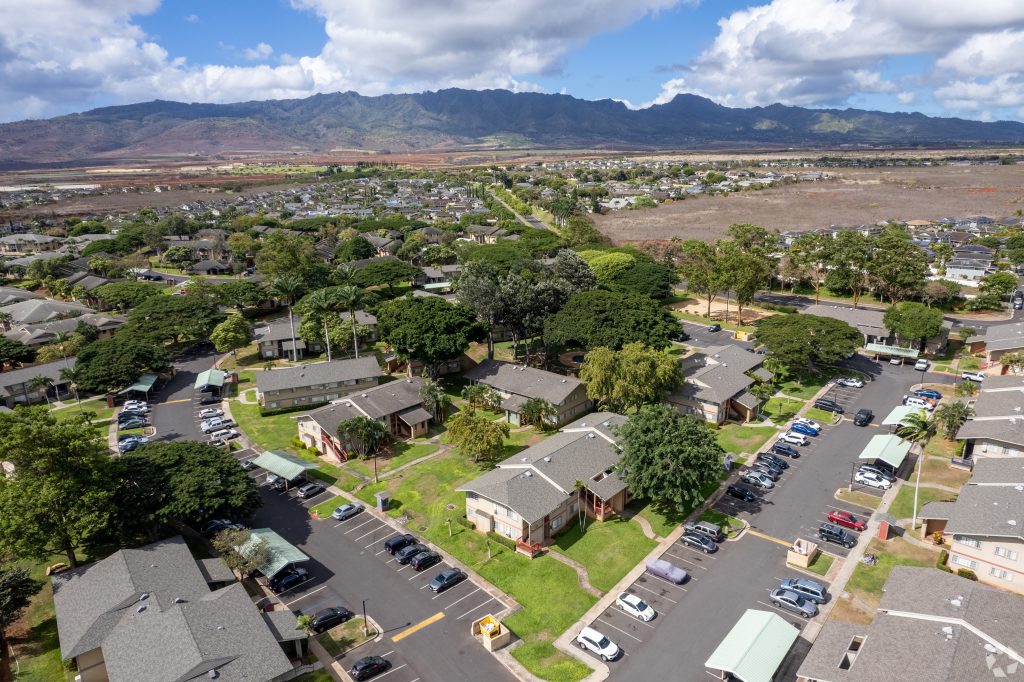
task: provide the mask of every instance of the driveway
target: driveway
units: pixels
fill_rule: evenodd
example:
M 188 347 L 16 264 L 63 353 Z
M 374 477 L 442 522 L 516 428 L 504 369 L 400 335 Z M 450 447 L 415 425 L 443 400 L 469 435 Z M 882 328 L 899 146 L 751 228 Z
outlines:
M 162 400 L 153 403 L 151 422 L 156 432 L 154 439 L 158 441 L 173 440 L 208 440 L 198 427 L 198 421 L 195 416 L 197 411 L 193 403 L 195 393 L 193 387 L 197 375 L 213 366 L 217 356 L 213 351 L 206 351 L 174 363 L 175 375 L 162 390 Z

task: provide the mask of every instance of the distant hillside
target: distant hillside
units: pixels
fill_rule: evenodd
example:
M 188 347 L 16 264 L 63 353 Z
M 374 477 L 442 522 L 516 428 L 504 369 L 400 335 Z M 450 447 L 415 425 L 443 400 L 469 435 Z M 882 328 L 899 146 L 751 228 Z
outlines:
M 316 95 L 305 99 L 220 104 L 188 104 L 160 101 L 105 108 L 44 120 L 0 124 L 0 165 L 40 164 L 100 158 L 136 158 L 172 154 L 210 155 L 237 152 L 325 152 L 335 149 L 391 150 L 454 149 L 471 145 L 600 149 L 709 148 L 718 146 L 831 147 L 846 144 L 910 146 L 1019 145 L 1024 143 L 1024 124 L 1016 122 L 985 122 L 860 110 L 815 110 L 778 105 L 745 109 L 724 107 L 696 95 L 678 95 L 669 103 L 635 111 L 611 100 L 589 101 L 561 95 L 451 89 L 435 92 L 367 97 L 351 92 Z

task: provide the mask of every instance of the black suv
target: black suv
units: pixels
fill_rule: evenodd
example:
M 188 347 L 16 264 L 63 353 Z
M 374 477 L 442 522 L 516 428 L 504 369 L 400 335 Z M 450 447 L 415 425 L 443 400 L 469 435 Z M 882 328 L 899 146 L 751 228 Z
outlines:
M 771 450 L 774 453 L 792 458 L 799 458 L 800 454 L 798 450 L 789 444 L 778 441 L 772 445 Z
M 789 463 L 783 459 L 775 455 L 768 453 L 759 453 L 757 456 L 757 460 L 770 462 L 775 465 L 775 466 L 784 470 L 789 468 Z
M 311 628 L 318 634 L 330 629 L 349 620 L 355 616 L 353 612 L 344 607 L 330 607 L 317 611 L 311 622 Z
M 402 535 L 398 535 L 391 538 L 384 543 L 384 548 L 388 553 L 393 555 L 402 549 L 417 542 L 417 540 L 415 536 L 411 534 L 406 534 Z
M 389 669 L 391 665 L 389 661 L 379 656 L 369 656 L 360 659 L 356 662 L 349 672 L 352 678 L 358 682 L 369 679 Z
M 395 558 L 400 565 L 408 564 L 418 554 L 429 551 L 427 547 L 419 543 L 414 543 L 403 548 L 395 553 Z
M 865 408 L 861 408 L 855 415 L 853 421 L 856 426 L 867 426 L 872 421 L 874 416 L 872 410 Z
M 310 579 L 308 572 L 305 568 L 297 567 L 293 567 L 284 569 L 269 580 L 268 585 L 272 592 L 278 594 L 289 590 Z
M 835 401 L 823 398 L 820 398 L 815 401 L 814 406 L 819 409 L 835 413 L 842 414 L 844 413 L 844 408 Z
M 829 523 L 823 523 L 819 528 L 818 533 L 818 537 L 822 540 L 841 545 L 848 549 L 852 548 L 856 544 L 857 540 L 853 535 L 836 525 Z

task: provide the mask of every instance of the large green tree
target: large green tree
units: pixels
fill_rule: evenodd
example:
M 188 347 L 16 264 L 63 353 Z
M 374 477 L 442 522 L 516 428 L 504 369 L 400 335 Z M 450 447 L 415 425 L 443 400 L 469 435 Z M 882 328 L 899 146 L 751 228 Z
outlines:
M 488 327 L 487 342 L 487 358 L 493 360 L 494 352 L 493 327 L 498 323 L 502 311 L 503 301 L 500 295 L 498 270 L 490 263 L 482 260 L 468 262 L 462 267 L 454 284 L 457 300 L 475 311 L 479 320 Z
M 12 366 L 18 363 L 30 362 L 35 358 L 36 352 L 35 350 L 18 341 L 5 338 L 0 335 L 0 372 L 6 366 Z
M 649 348 L 638 342 L 626 344 L 618 351 L 603 347 L 593 349 L 588 354 L 580 369 L 580 377 L 587 385 L 587 395 L 604 409 L 621 412 L 647 404 L 659 402 L 666 392 L 678 386 L 682 381 L 681 366 L 677 360 L 664 351 Z
M 868 286 L 874 252 L 872 239 L 855 230 L 841 230 L 835 239 L 835 251 L 833 257 L 833 268 L 826 277 L 825 285 L 834 290 L 847 290 L 852 294 L 854 307 L 857 308 L 861 297 Z
M 221 304 L 226 306 L 235 308 L 241 311 L 247 308 L 254 308 L 262 305 L 270 300 L 270 294 L 261 284 L 246 280 L 238 280 L 216 285 L 214 293 Z
M 724 287 L 724 273 L 720 250 L 717 245 L 694 239 L 683 242 L 680 248 L 679 263 L 679 269 L 681 277 L 688 291 L 701 297 L 705 300 L 707 308 L 707 316 L 710 317 L 712 303 Z
M 385 286 L 389 292 L 393 292 L 394 286 L 412 281 L 421 273 L 420 269 L 398 259 L 376 261 L 369 263 L 354 272 L 354 283 L 359 286 L 365 288 L 377 286 Z
M 1009 296 L 1018 286 L 1017 278 L 1014 274 L 1004 271 L 989 274 L 983 277 L 979 285 L 979 289 L 982 293 L 989 294 L 993 294 L 1003 297 Z
M 266 237 L 255 259 L 257 268 L 269 282 L 284 276 L 297 278 L 304 289 L 313 289 L 325 284 L 331 268 L 319 258 L 315 250 L 313 240 L 305 235 L 288 232 L 273 232 Z
M 100 301 L 103 305 L 120 310 L 126 310 L 137 306 L 150 297 L 160 295 L 162 287 L 156 284 L 138 281 L 124 281 L 105 284 L 93 290 L 91 295 Z
M 885 326 L 896 334 L 902 343 L 917 342 L 922 348 L 927 339 L 937 335 L 943 330 L 943 315 L 941 310 L 928 307 L 921 303 L 905 301 L 892 306 L 886 311 L 883 320 Z
M 80 417 L 58 420 L 44 407 L 33 407 L 0 414 L 0 460 L 13 464 L 13 474 L 0 477 L 0 555 L 12 555 L 43 560 L 56 553 L 64 553 L 70 566 L 77 566 L 77 552 L 90 547 L 108 534 L 114 514 L 112 502 L 116 487 L 109 452 L 92 424 Z
M 618 429 L 618 444 L 623 454 L 618 469 L 635 496 L 648 499 L 676 510 L 691 508 L 705 498 L 705 489 L 717 481 L 725 453 L 717 443 L 713 428 L 691 416 L 681 414 L 670 405 L 658 404 L 643 407 Z
M 911 241 L 908 232 L 898 229 L 888 229 L 874 239 L 872 255 L 868 270 L 877 293 L 895 303 L 905 300 L 918 292 L 923 288 L 928 272 L 927 258 L 923 250 Z
M 358 416 L 341 421 L 337 428 L 337 432 L 345 441 L 351 445 L 353 451 L 360 457 L 366 457 L 371 454 L 375 454 L 390 438 L 391 434 L 387 427 L 383 422 L 364 416 Z
M 627 269 L 601 282 L 603 286 L 612 290 L 660 299 L 666 298 L 671 294 L 673 285 L 677 283 L 678 277 L 674 269 L 668 266 L 647 260 L 638 260 Z
M 214 328 L 210 336 L 216 350 L 221 353 L 232 352 L 249 344 L 253 339 L 252 329 L 247 321 L 240 314 L 232 314 Z
M 470 457 L 475 461 L 495 461 L 501 453 L 505 439 L 509 437 L 510 427 L 506 422 L 494 421 L 482 415 L 478 415 L 471 409 L 464 409 L 449 419 L 447 429 L 448 440 L 462 455 Z
M 134 338 L 127 334 L 119 333 L 110 339 L 97 341 L 85 346 L 78 355 L 75 366 L 79 372 L 77 382 L 79 389 L 89 392 L 99 392 L 119 389 L 132 384 L 144 373 L 164 371 L 170 363 L 170 351 L 145 340 Z
M 739 325 L 743 324 L 742 312 L 744 306 L 749 305 L 758 291 L 767 285 L 774 269 L 774 261 L 766 255 L 756 249 L 748 251 L 741 249 L 737 242 L 726 242 L 722 245 L 720 258 L 723 271 L 722 282 L 725 289 L 731 292 L 737 303 L 737 313 Z
M 856 351 L 863 342 L 863 336 L 857 329 L 842 321 L 825 317 L 803 314 L 772 315 L 759 321 L 757 327 L 757 336 L 771 355 L 791 370 L 797 371 L 811 367 L 815 362 L 829 363 L 837 361 Z
M 31 597 L 37 593 L 41 586 L 40 582 L 34 579 L 27 568 L 13 565 L 0 566 L 0 647 L 7 647 L 6 630 L 30 604 Z M 2 665 L 6 667 L 5 655 L 0 655 L 0 661 L 5 661 Z M 0 673 L 6 673 L 5 669 L 0 669 Z
M 548 345 L 561 347 L 590 349 L 602 346 L 618 349 L 631 342 L 640 342 L 659 349 L 669 345 L 671 336 L 678 332 L 678 324 L 669 312 L 649 298 L 615 292 L 597 290 L 574 293 L 561 310 L 547 319 L 544 325 L 544 340 Z
M 833 261 L 836 250 L 835 240 L 829 235 L 812 233 L 798 237 L 792 245 L 789 252 L 791 261 L 801 269 L 815 290 L 815 303 L 820 302 L 820 291 Z
M 155 344 L 177 341 L 207 339 L 215 326 L 222 317 L 216 302 L 207 296 L 190 294 L 182 296 L 154 296 L 145 300 L 128 313 L 128 323 L 118 331 L 118 336 L 124 335 L 136 339 L 143 339 Z
M 472 309 L 459 303 L 454 304 L 437 297 L 414 298 L 406 297 L 383 303 L 377 313 L 379 337 L 391 346 L 402 359 L 421 361 L 431 375 L 435 376 L 440 365 L 459 356 L 468 349 L 470 343 L 485 340 L 487 327 L 478 321 Z

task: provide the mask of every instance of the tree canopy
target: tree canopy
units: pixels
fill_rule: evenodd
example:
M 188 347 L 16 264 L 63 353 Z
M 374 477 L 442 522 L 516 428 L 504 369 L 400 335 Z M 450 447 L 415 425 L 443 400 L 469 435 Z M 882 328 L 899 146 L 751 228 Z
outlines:
M 452 304 L 439 297 L 406 297 L 383 303 L 377 312 L 379 337 L 391 346 L 401 358 L 421 361 L 434 374 L 440 364 L 458 357 L 474 342 L 482 341 L 486 335 L 486 327 L 478 321 L 472 309 L 462 304 Z
M 13 366 L 14 364 L 21 363 L 30 362 L 36 357 L 36 351 L 32 348 L 25 345 L 19 341 L 13 340 L 0 336 L 0 372 L 7 365 Z
M 478 415 L 471 409 L 464 409 L 449 419 L 447 429 L 449 442 L 464 456 L 470 457 L 475 461 L 495 461 L 502 452 L 504 441 L 510 435 L 510 425 L 506 422 L 494 421 L 482 415 Z
M 902 230 L 889 229 L 874 239 L 871 259 L 867 267 L 877 292 L 895 303 L 905 300 L 917 292 L 923 287 L 928 270 L 927 258 L 922 249 L 911 241 L 908 233 Z
M 901 342 L 921 341 L 939 334 L 943 327 L 943 314 L 941 310 L 928 307 L 921 303 L 913 302 L 902 302 L 888 308 L 883 319 L 885 326 L 896 334 Z
M 577 347 L 587 349 L 603 346 L 613 349 L 621 349 L 626 343 L 640 342 L 655 348 L 665 348 L 670 343 L 670 336 L 678 331 L 678 324 L 669 312 L 648 297 L 599 290 L 574 293 L 560 311 L 548 318 L 544 325 L 544 339 L 547 344 L 566 348 Z
M 665 299 L 671 294 L 673 285 L 678 281 L 678 277 L 674 269 L 659 263 L 641 260 L 634 263 L 623 271 L 609 278 L 604 279 L 601 284 L 612 290 L 627 293 L 658 299 Z
M 830 318 L 805 314 L 788 314 L 766 317 L 758 322 L 757 337 L 766 347 L 772 356 L 789 368 L 795 370 L 809 367 L 816 362 L 828 363 L 837 361 L 856 351 L 863 342 L 863 336 L 857 329 L 842 321 Z
M 982 293 L 991 294 L 995 294 L 1001 297 L 1009 296 L 1017 287 L 1018 282 L 1016 276 L 1009 272 L 1001 271 L 988 274 L 983 277 L 979 285 L 979 289 Z
M 214 328 L 210 336 L 216 350 L 222 353 L 234 351 L 249 344 L 253 338 L 252 330 L 248 322 L 240 314 L 232 314 Z
M 215 326 L 222 317 L 215 300 L 203 295 L 190 293 L 183 296 L 154 296 L 145 300 L 128 313 L 128 322 L 116 335 L 149 340 L 150 343 L 160 343 L 184 340 L 207 339 Z
M 125 310 L 135 307 L 150 297 L 160 295 L 162 287 L 153 283 L 137 281 L 125 281 L 121 282 L 110 282 L 94 289 L 92 295 L 107 307 Z
M 144 373 L 164 371 L 168 366 L 170 359 L 170 351 L 145 340 L 135 338 L 129 335 L 118 333 L 111 339 L 96 341 L 87 345 L 79 352 L 75 366 L 79 373 L 77 382 L 79 389 L 89 392 L 99 392 L 119 389 L 132 384 Z
M 603 347 L 596 348 L 590 351 L 580 369 L 580 377 L 587 385 L 588 397 L 604 409 L 619 412 L 660 401 L 666 392 L 678 386 L 682 381 L 682 371 L 676 359 L 665 352 L 645 347 L 641 342 L 627 343 L 618 351 Z
M 216 285 L 213 293 L 223 305 L 241 310 L 248 308 L 258 307 L 270 299 L 270 294 L 261 284 L 246 280 L 238 280 Z
M 395 285 L 409 282 L 422 272 L 417 268 L 400 260 L 382 260 L 369 263 L 354 272 L 353 279 L 354 284 L 363 288 L 378 286 L 386 286 L 390 292 Z

